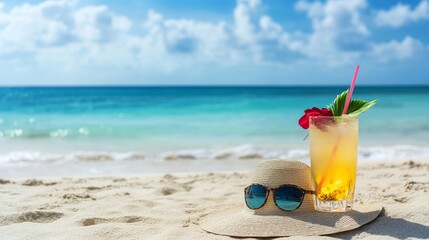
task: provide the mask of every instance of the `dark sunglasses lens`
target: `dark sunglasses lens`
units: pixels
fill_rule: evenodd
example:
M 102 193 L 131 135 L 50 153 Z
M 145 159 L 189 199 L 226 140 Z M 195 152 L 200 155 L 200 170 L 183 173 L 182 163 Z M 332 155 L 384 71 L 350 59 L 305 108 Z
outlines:
M 275 191 L 274 198 L 278 207 L 284 210 L 290 211 L 293 210 L 297 209 L 300 205 L 304 195 L 303 191 L 295 187 L 280 187 Z
M 266 200 L 267 193 L 265 188 L 263 186 L 257 185 L 251 185 L 245 189 L 245 199 L 247 206 L 251 209 L 256 209 L 261 208 L 264 204 Z

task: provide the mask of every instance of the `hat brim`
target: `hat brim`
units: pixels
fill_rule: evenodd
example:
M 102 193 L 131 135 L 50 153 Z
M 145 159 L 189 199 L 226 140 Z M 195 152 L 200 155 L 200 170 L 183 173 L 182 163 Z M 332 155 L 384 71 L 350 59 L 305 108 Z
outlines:
M 353 210 L 346 212 L 327 213 L 315 211 L 307 212 L 286 212 L 281 215 L 256 215 L 251 211 L 238 207 L 211 214 L 203 218 L 200 224 L 203 230 L 216 234 L 239 237 L 273 237 L 296 236 L 306 236 L 327 235 L 352 230 L 360 227 L 372 221 L 379 215 L 382 210 L 382 206 L 378 204 L 368 204 L 362 205 L 354 204 Z

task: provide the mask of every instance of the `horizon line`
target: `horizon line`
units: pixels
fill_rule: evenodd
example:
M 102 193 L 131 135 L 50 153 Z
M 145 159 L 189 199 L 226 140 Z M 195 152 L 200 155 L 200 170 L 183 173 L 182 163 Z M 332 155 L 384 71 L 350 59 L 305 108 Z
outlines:
M 173 84 L 169 85 L 165 84 L 158 85 L 140 84 L 127 84 L 122 85 L 118 84 L 95 85 L 75 85 L 69 84 L 71 85 L 0 85 L 0 88 L 95 88 L 99 87 L 103 88 L 113 88 L 117 87 L 121 88 L 143 87 L 154 88 L 164 88 L 175 87 L 179 88 L 194 87 L 211 88 L 209 87 L 218 88 L 231 88 L 238 87 L 236 88 L 249 87 L 301 87 L 306 88 L 341 87 L 348 87 L 350 86 L 345 84 L 335 85 L 331 84 L 321 85 L 303 85 L 269 84 L 265 85 L 263 84 L 254 84 L 246 85 L 242 84 L 220 85 L 196 84 Z M 429 87 L 429 83 L 427 84 L 388 84 L 384 85 L 378 84 L 361 84 L 356 87 L 372 87 L 376 88 L 389 87 Z

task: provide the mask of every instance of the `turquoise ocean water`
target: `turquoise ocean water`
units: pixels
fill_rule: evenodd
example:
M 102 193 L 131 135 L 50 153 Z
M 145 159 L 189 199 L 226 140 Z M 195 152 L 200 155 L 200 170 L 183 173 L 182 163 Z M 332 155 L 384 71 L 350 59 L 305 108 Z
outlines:
M 114 161 L 129 160 L 149 160 L 160 161 L 180 159 L 198 160 L 241 159 L 253 159 L 273 157 L 285 157 L 308 158 L 308 141 L 302 141 L 307 133 L 296 124 L 304 109 L 315 106 L 324 107 L 332 102 L 336 95 L 343 91 L 347 87 L 63 87 L 38 87 L 36 88 L 0 88 L 0 164 L 20 164 L 41 161 L 110 160 Z M 357 86 L 353 97 L 368 100 L 379 99 L 378 104 L 374 108 L 360 116 L 360 158 L 371 159 L 418 157 L 429 157 L 429 87 L 361 87 Z

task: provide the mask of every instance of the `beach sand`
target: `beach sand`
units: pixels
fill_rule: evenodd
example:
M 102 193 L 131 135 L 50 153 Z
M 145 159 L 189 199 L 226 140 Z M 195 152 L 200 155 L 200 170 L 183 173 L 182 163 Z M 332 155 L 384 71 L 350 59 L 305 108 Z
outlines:
M 235 172 L 219 173 L 185 173 L 115 177 L 51 178 L 25 179 L 0 179 L 0 239 L 227 239 L 228 237 L 219 236 L 204 232 L 198 225 L 201 218 L 214 210 L 226 208 L 238 204 L 243 204 L 243 187 L 247 184 L 248 172 Z M 358 172 L 356 202 L 375 202 L 383 205 L 384 211 L 374 222 L 355 230 L 330 236 L 323 238 L 360 239 L 401 239 L 408 238 L 429 239 L 429 161 L 386 161 L 360 164 Z M 294 237 L 289 239 L 300 239 L 305 237 Z

